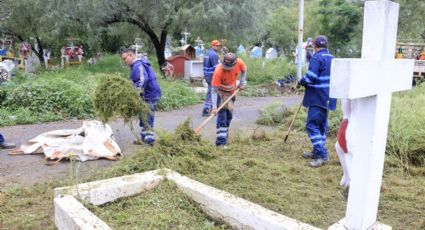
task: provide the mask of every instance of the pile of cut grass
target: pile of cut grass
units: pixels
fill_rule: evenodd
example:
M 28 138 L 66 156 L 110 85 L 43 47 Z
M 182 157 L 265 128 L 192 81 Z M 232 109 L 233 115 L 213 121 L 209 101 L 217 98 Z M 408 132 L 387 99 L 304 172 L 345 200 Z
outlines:
M 146 122 L 150 111 L 148 106 L 145 102 L 141 100 L 140 96 L 133 87 L 130 81 L 118 75 L 109 75 L 101 79 L 95 89 L 93 100 L 93 104 L 97 114 L 100 118 L 102 122 L 106 123 L 118 116 L 123 118 L 125 122 L 129 122 L 133 118 L 137 118 L 142 117 Z
M 175 184 L 169 181 L 163 181 L 158 186 L 151 190 L 135 196 L 123 198 L 101 207 L 90 205 L 88 208 L 96 215 L 108 224 L 112 229 L 191 229 L 195 230 L 202 229 L 231 229 L 224 224 L 215 222 L 209 218 L 192 199 L 180 191 Z

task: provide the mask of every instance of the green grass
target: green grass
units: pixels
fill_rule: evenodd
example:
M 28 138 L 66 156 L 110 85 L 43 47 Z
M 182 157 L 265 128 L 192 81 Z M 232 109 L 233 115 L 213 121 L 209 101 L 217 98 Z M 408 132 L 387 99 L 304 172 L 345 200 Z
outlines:
M 275 80 L 285 78 L 283 77 L 287 75 L 296 73 L 296 66 L 292 65 L 286 60 L 284 58 L 280 58 L 270 61 L 265 61 L 264 59 L 252 58 L 243 55 L 239 57 L 244 61 L 247 66 L 248 70 L 248 78 L 247 76 L 248 85 L 256 85 L 268 83 L 273 82 L 273 84 Z
M 114 202 L 101 207 L 90 205 L 89 208 L 93 213 L 103 220 L 113 229 L 191 229 L 195 230 L 204 229 L 231 229 L 223 224 L 216 223 L 203 213 L 199 206 L 187 196 L 179 190 L 175 184 L 169 181 L 164 181 L 152 190 L 147 191 L 142 194 L 131 197 L 122 198 Z
M 388 154 L 395 156 L 404 167 L 409 170 L 411 165 L 425 167 L 425 106 L 425 84 L 422 84 L 412 90 L 398 93 L 393 97 L 389 127 L 387 146 L 387 150 Z

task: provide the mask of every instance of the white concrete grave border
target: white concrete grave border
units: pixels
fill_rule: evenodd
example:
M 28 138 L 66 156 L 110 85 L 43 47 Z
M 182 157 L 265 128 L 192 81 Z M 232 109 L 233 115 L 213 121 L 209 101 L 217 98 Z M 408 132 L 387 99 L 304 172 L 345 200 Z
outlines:
M 312 230 L 317 228 L 274 212 L 258 205 L 228 193 L 206 185 L 179 174 L 173 171 L 167 169 L 165 170 L 158 170 L 81 184 L 75 186 L 56 188 L 54 201 L 56 226 L 61 230 L 66 229 L 111 229 L 109 226 L 92 213 L 74 197 L 79 197 L 79 198 L 94 205 L 101 205 L 121 198 L 138 194 L 153 188 L 158 185 L 161 181 L 166 180 L 174 181 L 179 189 L 198 203 L 205 213 L 214 219 L 223 221 L 235 229 L 295 229 Z

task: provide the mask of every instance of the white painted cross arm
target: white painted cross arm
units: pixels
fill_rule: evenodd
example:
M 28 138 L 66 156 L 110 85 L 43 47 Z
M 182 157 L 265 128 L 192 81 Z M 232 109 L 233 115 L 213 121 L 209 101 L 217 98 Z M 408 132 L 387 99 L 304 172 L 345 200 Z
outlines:
M 412 84 L 414 61 L 405 59 L 390 59 L 384 60 L 362 59 L 333 59 L 331 70 L 331 77 L 330 82 L 332 90 L 330 92 L 330 97 L 335 98 L 355 99 L 386 93 L 401 91 L 411 89 Z

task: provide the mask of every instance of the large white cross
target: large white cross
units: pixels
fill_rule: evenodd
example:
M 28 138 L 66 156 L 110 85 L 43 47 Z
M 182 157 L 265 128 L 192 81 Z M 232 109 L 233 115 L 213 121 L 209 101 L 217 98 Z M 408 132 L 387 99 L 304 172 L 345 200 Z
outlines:
M 396 44 L 399 4 L 385 0 L 379 1 L 365 1 L 363 29 L 362 59 L 334 59 L 331 68 L 330 96 L 334 98 L 347 98 L 352 100 L 352 112 L 349 122 L 349 133 L 347 137 L 348 148 L 353 153 L 353 157 L 351 173 L 352 177 L 344 225 L 347 229 L 367 229 L 375 224 L 378 206 L 383 170 L 392 92 L 411 89 L 414 61 L 408 60 L 394 59 Z

